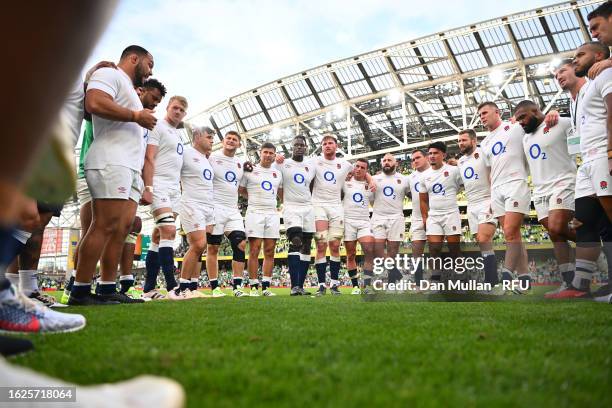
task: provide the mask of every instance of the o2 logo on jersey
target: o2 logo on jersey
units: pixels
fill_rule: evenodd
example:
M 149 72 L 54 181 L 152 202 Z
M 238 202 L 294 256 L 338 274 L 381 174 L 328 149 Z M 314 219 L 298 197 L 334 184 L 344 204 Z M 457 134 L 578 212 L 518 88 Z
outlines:
M 273 189 L 272 183 L 270 181 L 264 180 L 263 182 L 262 180 L 261 186 L 264 191 L 272 192 L 273 193 L 272 189 Z
M 177 148 L 176 150 L 179 155 L 182 155 L 183 153 L 183 149 L 184 151 L 183 145 L 180 143 L 177 144 Z
M 492 150 L 493 155 L 496 156 L 502 153 L 504 153 L 506 152 L 506 148 L 500 140 L 493 145 Z
M 305 184 L 305 177 L 304 175 L 300 173 L 296 173 L 293 178 L 295 183 L 299 185 L 301 184 Z
M 432 191 L 434 194 L 445 195 L 445 191 L 442 184 L 438 183 L 435 183 L 432 187 Z
M 236 185 L 238 184 L 237 179 L 236 173 L 235 173 L 232 171 L 227 171 L 224 176 L 225 180 L 230 183 L 234 183 L 234 185 Z
M 362 194 L 358 192 L 357 192 L 353 194 L 352 198 L 355 203 L 360 204 L 363 206 L 365 205 L 364 198 Z
M 211 170 L 207 169 L 204 169 L 203 174 L 204 179 L 208 181 L 210 181 L 212 178 L 212 174 Z M 227 175 L 226 176 L 227 178 Z
M 334 173 L 330 171 L 326 171 L 323 175 L 323 177 L 326 181 L 331 182 L 333 182 L 333 184 L 336 184 L 335 174 Z
M 416 182 L 414 186 L 414 190 L 418 193 L 420 193 L 419 186 L 419 182 Z
M 478 174 L 476 174 L 473 168 L 473 167 L 470 166 L 465 169 L 463 174 L 465 178 L 466 179 L 470 180 L 470 179 L 474 178 L 474 180 L 478 180 L 479 178 Z
M 383 193 L 385 197 L 389 197 L 393 199 L 396 199 L 396 195 L 392 186 L 387 186 L 383 188 Z
M 542 160 L 546 160 L 546 153 L 542 151 L 542 150 L 538 144 L 534 144 L 530 146 L 529 150 L 529 154 L 532 159 L 536 160 L 540 158 L 540 156 Z

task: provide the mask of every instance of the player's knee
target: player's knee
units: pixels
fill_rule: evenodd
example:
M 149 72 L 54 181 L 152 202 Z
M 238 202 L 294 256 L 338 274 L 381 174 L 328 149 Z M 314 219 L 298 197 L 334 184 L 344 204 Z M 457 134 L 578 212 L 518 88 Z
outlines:
M 331 241 L 335 240 L 340 241 L 343 237 L 344 231 L 343 227 L 339 227 L 333 226 L 334 227 L 330 227 L 328 235 L 328 240 Z M 339 241 L 338 244 L 339 246 Z
M 203 239 L 196 240 L 191 242 L 190 247 L 195 253 L 201 255 L 207 247 L 206 240 L 202 238 Z
M 275 250 L 275 248 L 273 247 L 264 247 L 264 257 L 270 259 L 270 258 L 274 258 Z
M 335 251 L 339 250 L 340 246 L 340 241 L 334 240 L 330 240 L 328 243 L 330 251 Z
M 328 231 L 326 230 L 322 230 L 324 231 L 317 231 L 314 235 L 315 241 L 317 242 L 317 246 L 322 243 L 325 244 L 327 243 L 328 237 Z
M 245 262 L 246 234 L 242 231 L 232 231 L 228 236 L 229 241 L 232 249 L 233 255 L 233 260 L 237 262 Z
M 506 222 L 503 228 L 504 234 L 506 241 L 515 241 L 520 240 L 521 237 L 520 232 L 520 223 L 518 226 L 512 225 L 507 225 L 510 223 Z
M 175 239 L 176 235 L 176 227 L 173 225 L 167 225 L 163 226 L 160 226 L 160 235 L 161 239 Z
M 310 253 L 313 238 L 314 234 L 310 232 L 306 233 L 305 231 L 302 236 L 302 247 L 301 245 L 302 250 L 308 252 L 306 253 Z

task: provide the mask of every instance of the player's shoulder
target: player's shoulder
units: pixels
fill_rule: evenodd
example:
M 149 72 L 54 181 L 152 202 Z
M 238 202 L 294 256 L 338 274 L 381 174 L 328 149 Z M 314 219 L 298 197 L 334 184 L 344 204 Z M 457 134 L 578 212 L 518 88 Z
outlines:
M 604 86 L 609 86 L 612 81 L 612 68 L 607 68 L 600 72 L 600 73 L 593 81 L 595 85 L 599 87 Z
M 122 76 L 121 72 L 117 69 L 109 67 L 105 67 L 103 68 L 98 69 L 91 75 L 90 80 L 90 82 L 93 81 L 100 79 L 118 79 L 122 78 Z

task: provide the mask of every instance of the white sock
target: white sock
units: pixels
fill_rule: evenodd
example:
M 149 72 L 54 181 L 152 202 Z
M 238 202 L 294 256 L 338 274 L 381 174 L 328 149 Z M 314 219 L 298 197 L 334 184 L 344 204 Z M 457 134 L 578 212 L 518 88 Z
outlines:
M 159 248 L 158 244 L 151 242 L 149 247 L 148 251 L 154 252 L 158 252 L 158 246 Z
M 121 281 L 126 280 L 134 280 L 134 276 L 131 274 L 129 275 L 124 275 L 120 276 L 119 280 Z
M 19 270 L 19 286 L 22 293 L 26 296 L 30 296 L 34 292 L 39 291 L 37 278 L 38 272 L 37 270 Z

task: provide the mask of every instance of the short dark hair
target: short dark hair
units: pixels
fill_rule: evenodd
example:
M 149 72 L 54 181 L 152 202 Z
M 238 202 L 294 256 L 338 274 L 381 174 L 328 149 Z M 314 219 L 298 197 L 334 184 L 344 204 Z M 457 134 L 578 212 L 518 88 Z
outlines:
M 416 149 L 411 152 L 411 156 L 416 153 L 419 153 L 425 157 L 426 156 L 426 152 L 422 149 Z
M 610 50 L 608 46 L 598 41 L 590 41 L 581 45 L 580 47 L 587 46 L 593 49 L 597 52 L 600 52 L 604 54 L 605 59 L 608 59 L 610 56 Z
M 587 15 L 587 20 L 589 20 L 593 19 L 597 17 L 602 17 L 606 19 L 612 14 L 612 3 L 611 1 L 607 1 L 592 11 Z
M 476 132 L 472 129 L 464 129 L 459 132 L 459 135 L 464 134 L 468 134 L 471 139 L 476 139 L 477 137 L 477 136 Z
M 241 137 L 239 133 L 233 130 L 229 130 L 231 131 L 226 132 L 225 136 L 232 135 L 233 135 L 239 138 L 240 141 L 241 139 Z
M 150 54 L 146 49 L 140 46 L 136 45 L 131 45 L 127 47 L 123 50 L 123 51 L 120 58 L 122 60 L 132 54 L 135 54 L 139 56 L 139 57 L 143 57 L 149 54 Z
M 302 135 L 296 135 L 293 139 L 293 140 L 298 139 L 300 139 L 304 141 L 304 143 L 307 143 L 306 137 Z
M 432 148 L 434 148 L 443 152 L 446 153 L 447 149 L 445 144 L 444 143 L 440 141 L 437 141 L 432 143 L 428 146 L 428 150 Z
M 514 113 L 516 113 L 519 109 L 526 108 L 530 108 L 534 107 L 539 108 L 539 107 L 536 103 L 531 100 L 524 100 L 520 102 L 519 102 L 515 108 Z
M 366 167 L 370 166 L 369 165 L 369 163 L 367 159 L 363 158 L 359 158 L 355 160 L 357 161 L 355 162 L 361 162 L 366 164 Z
M 156 79 L 152 78 L 150 78 L 143 83 L 142 88 L 149 89 L 157 89 L 159 90 L 162 97 L 162 98 L 165 97 L 167 91 L 166 88 L 161 82 Z
M 480 103 L 477 108 L 477 112 L 482 108 L 486 106 L 491 106 L 498 110 L 499 110 L 499 108 L 497 104 L 491 101 L 485 101 L 481 103 Z
M 260 146 L 260 150 L 262 150 L 266 148 L 269 149 L 274 149 L 272 150 L 276 151 L 276 147 L 273 143 L 269 142 L 265 142 Z

